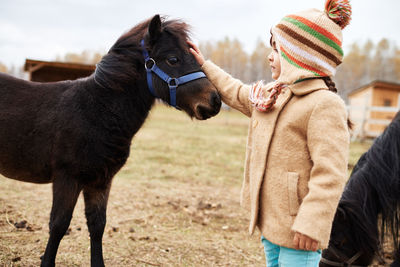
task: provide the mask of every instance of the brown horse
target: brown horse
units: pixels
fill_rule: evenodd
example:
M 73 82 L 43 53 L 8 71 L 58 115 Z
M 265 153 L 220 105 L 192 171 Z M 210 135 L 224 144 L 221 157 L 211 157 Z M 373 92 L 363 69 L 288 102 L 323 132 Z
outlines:
M 46 249 L 40 266 L 54 266 L 57 250 L 60 242 L 69 226 L 77 199 L 82 190 L 84 198 L 86 218 L 91 240 L 91 266 L 104 266 L 102 251 L 102 238 L 106 222 L 106 207 L 112 179 L 126 161 L 129 155 L 131 140 L 145 120 L 156 98 L 148 89 L 148 82 L 153 83 L 153 93 L 166 102 L 170 102 L 170 88 L 167 83 L 154 74 L 146 74 L 143 52 L 148 51 L 151 62 L 173 77 L 177 77 L 200 71 L 200 67 L 189 51 L 187 43 L 188 35 L 188 25 L 178 20 L 166 20 L 157 15 L 152 18 L 136 26 L 118 39 L 98 65 L 94 74 L 89 77 L 72 81 L 66 81 L 51 83 L 36 83 L 17 79 L 0 73 L 0 173 L 9 178 L 31 183 L 53 183 L 53 200 L 49 226 L 50 234 Z M 220 111 L 221 101 L 215 87 L 203 75 L 176 88 L 176 106 L 184 111 L 190 116 L 202 120 L 215 115 Z M 146 80 L 149 75 L 150 81 Z M 152 68 L 151 64 L 147 68 Z

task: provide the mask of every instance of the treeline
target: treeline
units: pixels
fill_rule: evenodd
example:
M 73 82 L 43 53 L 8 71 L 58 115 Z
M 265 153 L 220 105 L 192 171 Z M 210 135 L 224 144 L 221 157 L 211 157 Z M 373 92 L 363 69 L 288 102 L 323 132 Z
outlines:
M 392 82 L 400 82 L 400 49 L 392 42 L 386 39 L 383 39 L 377 43 L 370 41 L 363 43 L 354 43 L 349 47 L 344 48 L 345 56 L 342 63 L 338 68 L 334 80 L 341 96 L 346 99 L 349 92 L 374 80 L 382 80 Z M 250 54 L 246 53 L 239 41 L 227 38 L 214 44 L 209 42 L 199 44 L 200 48 L 206 57 L 213 61 L 235 77 L 245 82 L 250 83 L 259 80 L 271 81 L 271 74 L 267 56 L 271 50 L 265 43 L 258 41 L 255 50 Z
M 101 59 L 105 53 L 98 52 L 94 52 L 87 50 L 82 51 L 84 52 L 78 53 L 68 53 L 62 56 L 61 55 L 57 55 L 55 59 L 55 61 L 66 62 L 74 63 L 91 64 L 97 64 Z
M 383 39 L 376 44 L 371 41 L 368 41 L 362 44 L 357 43 L 353 43 L 350 48 L 345 50 L 345 56 L 342 64 L 339 67 L 335 79 L 338 88 L 346 95 L 354 89 L 369 83 L 374 80 L 380 80 L 400 83 L 400 50 L 394 43 L 386 39 Z
M 90 64 L 95 64 L 99 62 L 105 53 L 96 51 L 96 52 L 91 51 L 87 50 L 85 50 L 80 53 L 67 53 L 64 55 L 57 55 L 54 59 L 54 61 L 63 62 L 75 63 Z M 16 77 L 23 78 L 27 78 L 27 76 L 25 72 L 24 74 L 23 66 L 14 66 L 16 65 L 7 66 L 4 64 L 0 62 L 0 72 L 2 72 L 10 74 Z
M 200 43 L 199 47 L 206 59 L 210 59 L 234 77 L 239 79 L 247 83 L 253 82 L 259 80 L 263 80 L 267 82 L 272 81 L 271 74 L 268 60 L 268 56 L 271 51 L 271 48 L 266 46 L 266 44 L 259 39 L 254 50 L 251 54 L 246 53 L 241 43 L 236 39 L 225 38 L 224 40 L 215 43 L 207 42 Z
M 8 71 L 8 70 L 7 66 L 1 63 L 0 64 L 0 72 L 7 73 Z
M 339 67 L 334 80 L 341 95 L 346 98 L 348 93 L 353 90 L 374 80 L 382 80 L 392 82 L 400 82 L 400 49 L 392 42 L 386 39 L 383 39 L 377 43 L 370 41 L 363 43 L 354 43 L 349 47 L 344 47 L 345 57 L 343 62 Z M 263 80 L 267 82 L 271 81 L 271 74 L 267 56 L 272 49 L 259 39 L 257 42 L 255 48 L 251 53 L 246 52 L 239 40 L 227 38 L 216 42 L 201 42 L 199 46 L 206 58 L 211 60 L 224 69 L 234 77 L 239 79 L 247 83 L 251 83 L 259 80 Z M 104 53 L 85 50 L 81 53 L 68 53 L 62 56 L 56 56 L 55 61 L 95 64 L 100 61 Z M 8 70 L 5 65 L 0 63 L 0 72 L 7 72 L 16 73 L 15 66 Z

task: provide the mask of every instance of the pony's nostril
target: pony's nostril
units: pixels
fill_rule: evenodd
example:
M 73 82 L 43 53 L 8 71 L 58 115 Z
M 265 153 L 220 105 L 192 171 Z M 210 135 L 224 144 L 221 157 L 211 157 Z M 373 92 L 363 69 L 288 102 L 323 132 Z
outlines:
M 203 120 L 208 118 L 212 116 L 210 115 L 208 110 L 204 107 L 199 105 L 198 107 L 197 105 L 197 109 L 196 107 L 198 113 Z
M 221 105 L 221 99 L 218 93 L 214 92 L 211 97 L 211 104 L 213 108 L 217 111 L 220 109 Z

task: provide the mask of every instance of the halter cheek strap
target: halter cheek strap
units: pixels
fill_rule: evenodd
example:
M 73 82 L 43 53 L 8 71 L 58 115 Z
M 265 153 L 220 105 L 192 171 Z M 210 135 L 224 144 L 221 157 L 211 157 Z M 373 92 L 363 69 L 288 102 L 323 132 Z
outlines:
M 195 80 L 206 77 L 206 75 L 201 71 L 196 72 L 181 76 L 177 78 L 173 78 L 171 77 L 159 68 L 153 58 L 150 57 L 145 47 L 144 40 L 141 40 L 141 44 L 143 56 L 145 61 L 144 65 L 146 70 L 147 76 L 147 82 L 149 90 L 154 97 L 159 98 L 156 94 L 153 86 L 152 79 L 152 73 L 154 73 L 160 78 L 168 84 L 170 96 L 170 105 L 178 109 L 180 109 L 176 105 L 176 91 L 178 86 L 189 82 Z

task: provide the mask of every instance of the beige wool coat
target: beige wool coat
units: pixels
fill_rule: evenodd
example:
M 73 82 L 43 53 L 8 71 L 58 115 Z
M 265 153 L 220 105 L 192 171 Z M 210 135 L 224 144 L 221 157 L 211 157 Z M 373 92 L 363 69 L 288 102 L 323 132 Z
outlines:
M 348 151 L 349 147 L 349 131 L 347 125 L 347 113 L 344 102 L 338 95 L 329 91 L 323 79 L 309 79 L 284 88 L 270 112 L 261 112 L 254 109 L 249 100 L 249 86 L 232 77 L 210 61 L 206 61 L 202 67 L 208 78 L 218 90 L 222 99 L 226 104 L 250 117 L 246 154 L 244 178 L 241 193 L 241 205 L 250 210 L 249 231 L 252 235 L 256 226 L 260 229 L 262 235 L 272 243 L 285 247 L 294 248 L 293 243 L 294 233 L 299 232 L 319 241 L 319 249 L 326 248 L 329 240 L 333 219 L 347 176 Z

